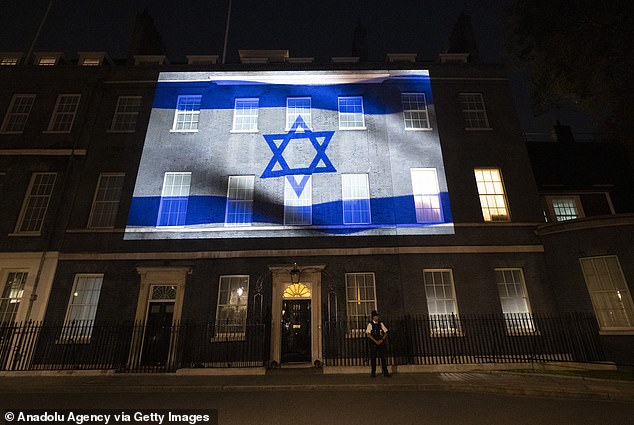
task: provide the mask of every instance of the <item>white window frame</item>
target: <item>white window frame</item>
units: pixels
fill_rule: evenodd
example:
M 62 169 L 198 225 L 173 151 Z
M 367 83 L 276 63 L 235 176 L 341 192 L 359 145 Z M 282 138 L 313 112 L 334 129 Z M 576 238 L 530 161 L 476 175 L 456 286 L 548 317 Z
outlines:
M 342 202 L 343 224 L 346 225 L 371 224 L 372 220 L 369 183 L 369 178 L 368 174 L 361 173 L 361 174 L 341 174 L 342 190 Z M 346 212 L 351 212 L 350 209 L 351 202 L 364 200 L 367 204 L 367 208 L 357 213 L 360 219 L 347 221 L 346 218 Z M 349 179 L 361 177 L 363 175 L 365 184 L 359 185 L 350 185 L 350 183 L 354 183 Z M 367 209 L 367 211 L 367 220 L 361 220 L 363 214 L 364 216 Z M 365 192 L 362 194 L 350 193 L 355 192 Z
M 95 319 L 99 303 L 100 294 L 103 287 L 103 280 L 104 274 L 82 274 L 75 275 L 72 289 L 67 306 L 62 332 L 58 341 L 60 343 L 70 343 L 85 344 L 89 343 L 91 338 Z M 95 299 L 90 298 L 87 303 L 74 303 L 74 301 L 79 295 L 79 282 L 85 279 L 94 279 L 99 281 L 97 290 L 90 290 L 97 293 Z M 73 317 L 75 310 L 79 310 L 88 306 L 88 319 L 78 319 Z
M 191 190 L 191 172 L 165 172 L 162 186 L 160 203 L 156 227 L 183 227 L 185 224 L 177 224 L 173 225 L 167 224 L 161 224 L 164 211 L 163 210 L 165 206 L 164 201 L 165 198 L 179 198 L 184 197 L 188 198 Z M 167 222 L 171 221 L 169 218 L 176 214 L 177 222 L 180 222 L 181 214 L 185 214 L 181 217 L 185 223 L 186 220 L 187 208 L 187 204 L 183 213 L 180 212 L 174 213 L 167 211 Z M 175 177 L 181 177 L 181 184 L 186 177 L 188 181 L 187 185 L 182 184 L 177 185 L 173 184 Z M 173 183 L 168 185 L 168 178 L 172 178 L 171 182 Z M 177 188 L 177 194 L 173 191 Z M 184 188 L 187 188 L 185 192 Z
M 180 133 L 194 133 L 199 131 L 200 120 L 200 116 L 202 105 L 202 95 L 195 94 L 187 95 L 179 95 L 177 99 L 176 109 L 175 109 L 172 129 L 169 131 Z M 198 99 L 198 109 L 184 110 L 180 111 L 179 107 L 182 103 L 190 99 Z M 191 119 L 187 121 L 189 126 L 193 127 L 194 122 L 195 124 L 195 128 L 177 129 L 178 122 L 179 116 L 191 114 Z M 193 117 L 197 117 L 194 121 Z
M 494 268 L 495 281 L 506 326 L 507 333 L 511 335 L 523 335 L 535 332 L 535 325 L 532 316 L 532 311 L 522 268 Z M 523 311 L 508 311 L 507 307 L 509 303 L 508 300 L 517 305 L 518 302 L 523 303 Z M 511 281 L 507 280 L 509 271 L 511 274 Z M 516 282 L 516 273 L 520 280 Z
M 634 303 L 618 257 L 615 255 L 608 255 L 604 256 L 584 257 L 579 258 L 580 265 L 600 330 L 601 333 L 624 333 L 631 335 L 634 331 Z M 611 325 L 607 321 L 603 313 L 605 311 L 609 315 L 614 316 L 614 311 L 622 310 L 623 317 L 626 323 L 618 323 Z M 597 267 L 601 261 L 607 272 L 607 276 L 600 276 Z M 617 305 L 610 303 L 610 299 L 605 297 L 615 293 L 618 299 Z M 590 266 L 592 271 L 601 281 L 597 282 L 591 282 Z M 614 262 L 615 268 L 611 269 L 608 265 L 608 259 Z M 592 285 L 603 285 L 603 288 L 592 288 Z M 621 303 L 620 309 L 618 303 Z
M 232 129 L 232 133 L 258 133 L 259 103 L 259 98 L 236 98 L 234 101 L 234 109 Z M 243 105 L 250 104 L 255 106 L 245 107 L 241 106 L 239 109 L 239 105 Z
M 0 324 L 6 324 L 15 322 L 24 293 L 24 289 L 28 278 L 28 270 L 20 269 L 9 269 L 7 270 L 3 270 L 2 279 L 2 285 L 0 295 L 0 308 L 5 306 L 5 310 L 0 310 Z M 14 287 L 9 287 L 9 278 L 12 274 L 18 274 L 23 275 L 20 286 L 16 288 Z M 7 316 L 11 316 L 9 320 L 7 320 Z
M 119 96 L 118 98 L 110 128 L 107 132 L 116 133 L 135 133 L 142 102 L 142 96 Z M 124 103 L 131 100 L 138 100 L 138 105 L 135 110 L 125 110 L 130 106 Z M 119 127 L 123 121 L 126 125 Z
M 470 131 L 485 131 L 492 130 L 489 121 L 484 100 L 482 93 L 468 92 L 459 93 L 460 105 L 465 126 L 465 130 Z M 465 108 L 465 103 L 475 103 L 480 107 L 472 108 Z M 478 125 L 477 127 L 471 124 L 475 122 L 477 124 L 483 122 L 484 122 L 484 126 Z M 465 98 L 471 96 L 473 101 L 465 100 Z M 472 118 L 472 114 L 476 116 L 476 118 Z M 480 113 L 482 116 L 478 116 Z
M 215 325 L 213 335 L 213 340 L 218 341 L 228 341 L 244 340 L 246 333 L 246 327 L 248 319 L 248 308 L 250 275 L 221 275 L 219 279 L 216 307 Z M 244 310 L 242 321 L 228 324 L 228 328 L 223 326 L 220 322 L 221 309 L 228 308 L 234 309 L 235 314 L 241 315 L 239 311 Z M 223 292 L 223 280 L 228 280 L 229 287 L 224 290 L 230 292 L 228 296 L 229 304 L 221 304 L 221 293 Z M 242 283 L 244 285 L 235 288 L 235 298 L 237 304 L 231 302 L 234 297 L 234 289 L 232 289 L 233 283 L 230 279 L 236 279 L 238 284 Z M 242 295 L 238 292 L 241 287 Z M 244 305 L 240 302 L 244 300 Z
M 22 134 L 26 126 L 29 117 L 33 107 L 36 96 L 35 94 L 14 94 L 7 110 L 1 127 L 0 128 L 0 133 L 5 134 Z M 8 127 L 10 122 L 13 117 L 24 117 L 22 129 L 18 130 L 9 130 Z M 24 112 L 17 112 L 13 110 L 16 108 L 16 102 L 22 99 L 31 99 L 30 105 L 28 105 L 28 111 Z M 17 105 L 19 107 L 23 109 L 24 105 Z
M 435 269 L 423 269 L 423 282 L 427 304 L 431 336 L 461 336 L 462 332 L 453 275 L 453 270 L 449 268 L 439 268 Z M 446 287 L 445 277 L 448 276 L 449 280 L 450 297 L 435 297 L 435 288 L 432 294 L 431 287 Z M 437 303 L 442 303 L 446 307 L 447 303 L 451 303 L 452 307 L 451 312 L 438 313 L 436 308 L 434 313 L 432 311 L 430 302 Z M 441 285 L 436 285 L 434 273 L 440 273 L 442 281 Z M 431 275 L 433 281 L 428 283 L 428 276 Z
M 102 229 L 114 228 L 120 202 L 121 194 L 124 185 L 125 173 L 100 173 L 95 190 L 87 227 L 91 229 Z M 110 204 L 112 213 L 109 219 L 111 224 L 107 225 L 97 225 L 92 221 L 98 216 L 100 208 L 107 208 Z M 106 187 L 102 188 L 102 183 L 111 178 L 117 178 L 117 177 L 121 178 L 121 183 L 120 187 Z M 99 199 L 105 197 L 104 191 L 111 191 L 113 190 L 119 191 L 116 197 L 116 201 Z
M 437 173 L 437 168 L 411 168 L 410 170 L 412 185 L 412 192 L 414 200 L 416 217 L 417 223 L 443 223 L 443 213 Z M 433 176 L 433 182 L 428 180 L 424 181 L 427 176 Z M 437 219 L 433 219 L 437 216 Z
M 500 168 L 492 167 L 479 167 L 474 169 L 474 175 L 478 192 L 483 220 L 486 222 L 506 222 L 511 221 L 510 209 L 506 193 L 507 193 L 504 183 L 502 172 Z M 505 211 L 505 215 L 493 215 L 492 211 L 500 212 L 499 210 Z M 491 173 L 491 179 L 487 181 L 485 172 Z M 494 179 L 493 172 L 497 173 L 499 177 L 499 181 Z M 482 172 L 482 180 L 479 180 L 478 172 Z
M 25 195 L 18 220 L 16 224 L 15 233 L 23 235 L 40 235 L 46 216 L 49 204 L 55 189 L 57 173 L 37 172 L 32 174 L 30 182 Z M 35 221 L 40 223 L 39 224 L 36 229 L 25 230 L 21 230 L 28 215 L 30 206 L 33 208 L 43 208 L 43 213 L 41 214 L 41 218 L 36 218 Z M 41 177 L 44 178 L 44 176 L 52 176 L 52 182 L 50 185 L 50 192 L 43 194 L 34 194 L 34 188 L 39 191 L 39 187 L 35 187 L 37 178 Z M 38 198 L 43 200 L 44 205 L 40 206 L 33 206 L 32 202 L 34 203 L 38 203 Z M 28 219 L 31 220 L 30 216 Z
M 228 180 L 227 189 L 225 220 L 225 227 L 251 226 L 253 219 L 253 207 L 255 188 L 255 176 L 251 175 L 241 175 L 239 176 L 229 176 Z M 247 196 L 235 197 L 234 195 L 237 190 Z M 235 184 L 241 184 L 240 181 L 248 183 L 245 187 L 240 186 L 236 187 Z M 234 221 L 234 217 L 244 217 L 244 220 L 238 221 Z M 241 206 L 240 211 L 236 212 L 238 206 Z
M 81 94 L 60 94 L 57 98 L 56 102 L 46 133 L 58 133 L 62 134 L 71 133 L 81 99 Z M 67 129 L 55 129 L 59 124 L 59 120 L 65 116 L 69 116 L 70 120 Z M 76 99 L 76 102 L 68 103 L 73 106 L 72 110 L 64 111 L 60 111 L 60 108 L 65 107 L 62 103 L 65 98 L 72 99 Z
M 355 335 L 364 336 L 372 311 L 377 310 L 376 281 L 376 277 L 374 272 L 354 272 L 350 273 L 345 273 L 346 304 L 346 310 L 348 325 L 347 331 L 351 332 Z M 362 291 L 362 288 L 372 288 L 373 297 L 367 297 L 367 290 Z M 364 287 L 359 286 L 358 277 L 363 277 Z M 351 299 L 350 295 L 351 289 L 356 297 Z M 359 311 L 361 305 L 365 306 Z M 356 306 L 355 310 L 351 306 Z M 370 278 L 371 282 L 367 279 Z
M 312 129 L 312 98 L 304 96 L 304 97 L 298 96 L 300 97 L 287 97 L 286 102 L 286 123 L 285 130 L 288 131 L 291 129 L 296 120 L 298 116 L 301 116 L 306 126 L 310 129 Z M 303 106 L 299 108 L 295 106 L 289 106 L 289 103 L 295 101 L 308 101 L 308 106 Z M 303 112 L 298 113 L 297 110 L 302 110 Z
M 563 222 L 586 217 L 585 216 L 580 197 L 577 195 L 552 195 L 546 196 L 549 215 L 554 219 L 555 222 Z M 573 202 L 577 212 L 577 216 L 573 218 L 568 218 L 560 219 L 560 216 L 557 215 L 556 209 L 554 203 L 557 200 L 568 200 Z
M 340 130 L 366 130 L 364 108 L 363 96 L 339 96 L 338 99 L 339 127 Z M 360 99 L 361 112 L 342 112 L 342 107 L 347 106 L 341 103 L 343 101 L 354 100 Z M 346 124 L 355 123 L 359 122 L 356 118 L 360 113 L 360 121 L 360 125 L 351 126 Z M 348 121 L 348 117 L 353 117 L 352 121 Z
M 404 128 L 407 131 L 420 131 L 431 130 L 431 126 L 428 107 L 426 100 L 426 94 L 423 92 L 405 92 L 401 94 L 401 99 L 403 112 Z M 417 126 L 413 125 L 418 122 L 425 123 L 426 125 Z M 414 100 L 410 100 L 407 98 L 414 98 Z M 408 128 L 408 121 L 411 124 Z M 421 103 L 423 107 L 420 108 Z

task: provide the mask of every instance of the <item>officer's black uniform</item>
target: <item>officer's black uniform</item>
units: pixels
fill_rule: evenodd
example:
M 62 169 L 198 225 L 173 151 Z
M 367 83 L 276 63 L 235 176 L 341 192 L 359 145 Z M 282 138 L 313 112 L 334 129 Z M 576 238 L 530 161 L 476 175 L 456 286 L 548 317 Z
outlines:
M 369 341 L 370 347 L 371 371 L 372 377 L 376 376 L 376 363 L 377 355 L 380 356 L 381 362 L 382 372 L 385 377 L 389 375 L 387 366 L 386 349 L 385 342 L 379 345 L 370 339 Z M 371 320 L 370 325 L 372 326 L 371 335 L 375 340 L 381 340 L 385 335 L 381 321 L 375 323 Z

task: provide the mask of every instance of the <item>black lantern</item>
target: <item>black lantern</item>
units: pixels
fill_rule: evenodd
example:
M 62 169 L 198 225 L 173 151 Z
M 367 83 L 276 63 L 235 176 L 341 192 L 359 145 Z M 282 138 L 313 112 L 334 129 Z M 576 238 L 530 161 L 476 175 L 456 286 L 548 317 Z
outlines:
M 292 268 L 289 273 L 290 273 L 291 281 L 294 285 L 300 282 L 300 278 L 301 272 L 298 268 L 296 263 L 294 263 Z

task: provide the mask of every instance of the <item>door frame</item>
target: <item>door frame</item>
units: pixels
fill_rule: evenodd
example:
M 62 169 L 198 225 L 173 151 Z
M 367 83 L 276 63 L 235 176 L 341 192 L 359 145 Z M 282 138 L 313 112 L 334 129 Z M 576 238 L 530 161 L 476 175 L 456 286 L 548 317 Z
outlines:
M 297 267 L 300 271 L 301 281 L 312 283 L 311 284 L 311 364 L 318 360 L 322 362 L 322 314 L 321 287 L 322 273 L 326 266 L 325 264 L 311 265 L 302 265 L 298 264 Z M 290 282 L 290 272 L 294 267 L 293 263 L 285 265 L 273 265 L 268 267 L 272 274 L 272 289 L 271 340 L 270 360 L 281 364 L 281 342 L 282 300 L 283 291 Z
M 144 341 L 147 316 L 150 302 L 150 293 L 152 286 L 161 285 L 168 285 L 176 287 L 176 297 L 174 301 L 174 313 L 172 319 L 172 325 L 180 323 L 187 275 L 192 273 L 192 267 L 137 267 L 137 271 L 140 276 L 140 285 L 134 324 L 136 329 L 132 334 L 132 338 L 128 362 L 129 368 L 134 369 L 141 365 L 143 341 Z M 177 342 L 175 338 L 171 338 L 169 352 L 166 367 L 171 368 L 175 359 Z

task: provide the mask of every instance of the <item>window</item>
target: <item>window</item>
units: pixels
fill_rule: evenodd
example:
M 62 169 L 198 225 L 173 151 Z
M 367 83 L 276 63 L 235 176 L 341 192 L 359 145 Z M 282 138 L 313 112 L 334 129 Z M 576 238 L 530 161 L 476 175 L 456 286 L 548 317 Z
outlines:
M 414 201 L 416 212 L 416 219 L 418 223 L 435 223 L 442 222 L 442 215 L 436 169 L 432 168 L 414 168 L 410 170 L 411 172 L 412 184 Z
M 509 221 L 510 219 L 502 178 L 501 171 L 496 168 L 483 168 L 474 170 L 484 221 Z
M 180 95 L 178 98 L 173 127 L 173 131 L 182 132 L 193 132 L 198 131 L 199 118 L 201 105 L 201 95 Z
M 287 98 L 286 119 L 286 130 L 290 130 L 299 116 L 302 120 L 308 128 L 312 128 L 311 107 L 311 97 L 293 97 Z
M 229 176 L 227 196 L 227 200 L 225 222 L 225 226 L 239 226 L 250 225 L 252 221 L 252 213 L 254 190 L 254 176 Z
M 433 333 L 448 334 L 455 334 L 460 332 L 457 303 L 456 301 L 452 271 L 449 269 L 425 269 L 423 272 L 426 297 L 431 329 Z
M 99 177 L 94 197 L 88 224 L 88 228 L 110 228 L 114 227 L 119 205 L 122 187 L 124 182 L 125 174 L 119 173 L 102 173 Z
M 464 121 L 465 119 L 465 129 L 469 130 L 490 129 L 487 114 L 485 108 L 483 97 L 481 93 L 459 93 L 460 100 Z
M 48 127 L 48 132 L 70 133 L 78 108 L 81 95 L 71 94 L 73 95 L 59 95 Z
M 363 100 L 362 96 L 352 96 L 348 97 L 338 97 L 339 123 L 339 129 L 365 129 L 364 117 Z
M 258 122 L 259 98 L 240 98 L 235 100 L 233 123 L 233 127 L 232 131 L 237 132 L 258 132 Z
M 371 224 L 370 202 L 368 176 L 367 174 L 342 174 L 342 192 L 343 214 L 343 224 Z
M 375 277 L 374 273 L 346 273 L 345 278 L 346 286 L 347 316 L 349 324 L 349 329 L 358 329 L 364 331 L 368 322 L 369 322 L 372 311 L 377 309 L 375 287 Z
M 15 272 L 8 272 L 4 283 L 4 287 L 0 299 L 0 324 L 3 324 L 14 321 L 20 304 L 28 274 L 27 272 L 13 271 Z
M 284 223 L 287 225 L 308 225 L 312 224 L 312 180 L 311 176 L 295 176 L 291 175 L 286 177 L 285 181 L 284 202 Z M 297 179 L 301 180 L 298 183 Z
M 511 333 L 522 333 L 534 330 L 533 320 L 530 316 L 530 308 L 523 275 L 522 269 L 518 268 L 500 268 L 495 270 L 495 277 L 502 309 L 507 329 Z
M 98 304 L 103 278 L 103 274 L 77 274 L 75 278 L 66 314 L 64 326 L 62 330 L 61 338 L 63 342 L 89 342 L 92 332 Z
M 119 96 L 116 107 L 111 126 L 110 131 L 115 132 L 134 132 L 135 130 L 142 100 L 141 96 Z
M 424 93 L 402 93 L 402 103 L 405 128 L 407 130 L 430 129 L 429 117 L 426 102 L 426 98 Z
M 246 328 L 249 285 L 249 275 L 231 275 L 220 277 L 218 298 L 216 315 L 215 334 L 216 337 L 223 337 L 231 339 L 244 339 Z
M 549 197 L 549 203 L 556 221 L 567 221 L 583 217 L 581 205 L 578 196 L 573 196 L 569 197 Z
M 2 125 L 1 130 L 2 133 L 23 133 L 35 99 L 35 95 L 27 95 L 17 94 L 13 96 Z
M 598 257 L 580 258 L 580 263 L 596 316 L 601 330 L 634 330 L 634 307 L 629 289 L 617 256 Z
M 16 228 L 16 232 L 21 233 L 40 233 L 53 191 L 57 174 L 55 173 L 33 173 L 28 190 L 24 200 L 21 213 Z
M 56 56 L 41 56 L 43 57 L 39 57 L 37 61 L 37 65 L 42 66 L 54 66 L 56 65 L 58 61 L 58 57 Z
M 191 172 L 166 172 L 164 176 L 164 181 L 161 196 L 157 226 L 181 226 L 185 225 L 191 177 Z
M 0 58 L 0 66 L 13 66 L 18 65 L 20 58 L 19 56 L 3 56 L 1 57 Z

